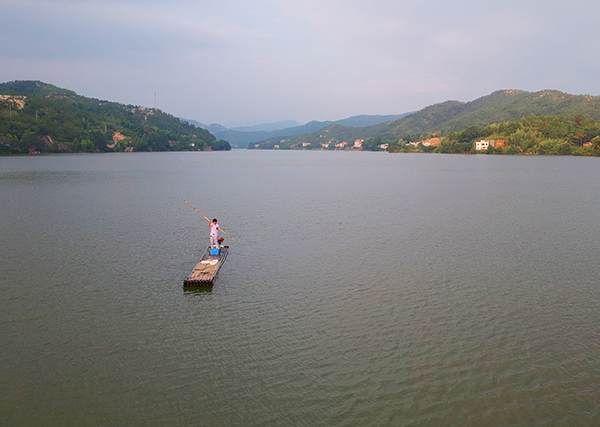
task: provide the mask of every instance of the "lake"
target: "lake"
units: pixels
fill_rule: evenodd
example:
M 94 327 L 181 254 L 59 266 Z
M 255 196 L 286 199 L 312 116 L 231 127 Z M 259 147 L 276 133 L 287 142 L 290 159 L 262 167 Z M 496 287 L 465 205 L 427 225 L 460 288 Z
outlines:
M 600 226 L 600 162 L 597 158 L 240 150 L 208 153 L 127 153 L 0 157 L 0 426 L 153 426 L 176 425 L 231 426 L 590 426 L 600 421 Z M 212 288 L 184 290 L 182 284 L 208 245 L 209 223 L 183 201 L 187 200 L 239 242 L 224 237 L 231 251 Z

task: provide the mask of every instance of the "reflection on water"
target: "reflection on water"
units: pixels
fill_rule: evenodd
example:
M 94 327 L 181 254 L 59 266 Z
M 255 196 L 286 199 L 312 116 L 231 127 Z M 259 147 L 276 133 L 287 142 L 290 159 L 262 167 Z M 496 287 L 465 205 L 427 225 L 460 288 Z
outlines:
M 598 159 L 581 158 L 435 155 L 388 155 L 379 153 L 243 151 L 224 153 L 158 153 L 45 156 L 0 158 L 0 261 L 1 265 L 0 332 L 0 420 L 7 425 L 419 425 L 591 425 L 600 418 L 597 379 L 600 373 L 600 275 L 595 261 L 600 239 L 597 223 L 600 204 Z M 214 218 L 236 239 L 213 287 L 181 288 L 208 244 L 208 226 L 183 200 Z
M 183 291 L 184 289 L 184 293 L 191 295 L 196 294 L 200 294 L 211 293 L 212 291 L 213 286 L 208 286 L 190 287 L 184 286 Z

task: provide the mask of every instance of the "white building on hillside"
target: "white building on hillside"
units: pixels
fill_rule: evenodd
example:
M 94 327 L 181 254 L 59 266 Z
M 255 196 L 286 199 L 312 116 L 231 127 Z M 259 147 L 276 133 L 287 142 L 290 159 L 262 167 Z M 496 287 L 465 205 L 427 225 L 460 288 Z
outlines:
M 489 140 L 479 140 L 481 141 L 476 141 L 476 150 L 480 151 L 483 150 L 487 150 L 491 142 L 493 141 Z

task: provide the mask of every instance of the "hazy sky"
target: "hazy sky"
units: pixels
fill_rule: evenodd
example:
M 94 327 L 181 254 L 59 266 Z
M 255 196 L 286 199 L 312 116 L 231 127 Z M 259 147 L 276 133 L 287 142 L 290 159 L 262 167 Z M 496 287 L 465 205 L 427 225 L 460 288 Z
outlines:
M 256 1 L 220 0 L 0 0 L 0 82 L 27 79 L 40 80 L 76 91 L 80 95 L 152 107 L 156 90 L 157 107 L 174 115 L 209 123 L 217 122 L 229 126 L 290 119 L 301 121 L 340 119 L 359 114 L 400 114 L 450 99 L 469 101 L 501 89 L 543 90 L 555 89 L 570 93 L 600 95 L 600 2 L 596 0 L 558 0 L 554 2 L 531 0 L 396 0 L 260 0 Z

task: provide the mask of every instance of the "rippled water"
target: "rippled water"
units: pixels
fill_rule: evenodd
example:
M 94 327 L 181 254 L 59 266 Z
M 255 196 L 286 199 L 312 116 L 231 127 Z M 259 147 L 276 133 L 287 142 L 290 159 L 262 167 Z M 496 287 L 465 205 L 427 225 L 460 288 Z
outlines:
M 594 158 L 428 155 L 337 152 L 237 151 L 226 153 L 166 153 L 0 157 L 0 426 L 112 425 L 293 426 L 567 426 L 596 425 L 600 420 L 600 274 L 597 260 L 600 247 L 600 162 Z M 182 284 L 208 243 L 208 223 L 184 202 L 185 198 L 237 239 L 212 290 L 183 291 Z

